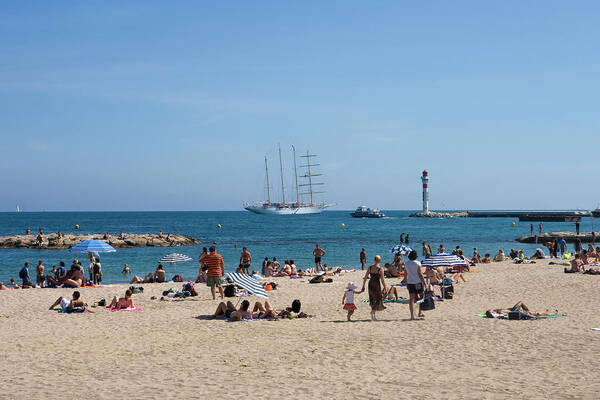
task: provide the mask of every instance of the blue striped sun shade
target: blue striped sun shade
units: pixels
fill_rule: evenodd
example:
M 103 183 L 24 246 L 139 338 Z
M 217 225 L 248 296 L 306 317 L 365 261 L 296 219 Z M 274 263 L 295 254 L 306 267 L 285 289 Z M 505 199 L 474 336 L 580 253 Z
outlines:
M 87 240 L 81 242 L 69 249 L 70 252 L 117 252 L 114 248 L 105 242 L 98 240 Z
M 258 281 L 258 280 L 250 276 L 244 274 L 234 273 L 226 273 L 226 277 L 230 278 L 234 284 L 241 287 L 246 290 L 251 294 L 263 298 L 268 299 L 268 295 L 263 287 Z
M 185 255 L 177 253 L 173 253 L 164 256 L 158 261 L 161 263 L 169 263 L 173 264 L 182 262 L 186 262 L 191 260 L 193 259 Z
M 455 266 L 467 266 L 466 261 L 454 255 L 442 253 L 443 254 L 436 254 L 431 256 L 422 262 L 422 266 L 427 267 L 432 267 Z
M 399 254 L 404 256 L 409 254 L 412 250 L 410 247 L 403 244 L 399 245 L 397 245 L 390 249 L 390 253 Z

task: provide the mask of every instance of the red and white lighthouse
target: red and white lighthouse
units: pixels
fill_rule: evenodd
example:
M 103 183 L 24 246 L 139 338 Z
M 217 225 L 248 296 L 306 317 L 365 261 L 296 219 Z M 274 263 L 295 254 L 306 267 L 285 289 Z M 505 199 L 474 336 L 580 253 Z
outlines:
M 421 178 L 423 186 L 423 214 L 428 214 L 429 212 L 428 208 L 429 198 L 428 185 L 429 179 L 427 170 L 424 170 Z

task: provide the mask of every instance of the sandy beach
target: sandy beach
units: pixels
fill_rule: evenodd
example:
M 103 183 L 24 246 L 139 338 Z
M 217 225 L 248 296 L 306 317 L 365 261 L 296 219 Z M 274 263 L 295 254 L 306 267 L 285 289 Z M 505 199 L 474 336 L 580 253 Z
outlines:
M 436 303 L 436 310 L 428 311 L 424 320 L 409 321 L 408 304 L 387 304 L 387 309 L 379 313 L 377 323 L 369 320 L 369 304 L 358 302 L 369 297 L 367 292 L 357 296 L 356 322 L 348 323 L 340 301 L 348 281 L 361 282 L 362 272 L 352 272 L 335 278 L 334 283 L 310 284 L 304 279 L 274 278 L 281 286 L 269 294 L 275 309 L 289 306 L 293 299 L 301 299 L 304 312 L 317 315 L 310 319 L 240 322 L 205 319 L 217 308 L 207 288 L 199 285 L 200 296 L 186 299 L 150 300 L 169 287 L 180 288 L 180 284 L 146 284 L 144 292 L 133 297 L 142 312 L 111 312 L 96 307 L 93 313 L 64 315 L 47 309 L 58 296 L 70 296 L 73 290 L 61 289 L 8 290 L 0 292 L 0 333 L 4 355 L 0 367 L 3 383 L 0 398 L 89 399 L 142 398 L 239 398 L 249 396 L 260 398 L 473 398 L 597 398 L 600 333 L 589 329 L 600 326 L 600 307 L 597 300 L 600 277 L 562 273 L 562 266 L 540 261 L 535 264 L 517 265 L 507 262 L 477 266 L 477 272 L 466 274 L 467 283 L 457 284 L 454 299 Z M 474 315 L 487 309 L 511 306 L 521 299 L 532 309 L 565 312 L 567 317 L 530 321 L 487 320 Z M 115 285 L 81 289 L 83 299 L 88 303 L 122 294 L 128 285 Z M 399 284 L 399 279 L 389 279 L 388 284 Z M 406 296 L 405 287 L 398 289 Z

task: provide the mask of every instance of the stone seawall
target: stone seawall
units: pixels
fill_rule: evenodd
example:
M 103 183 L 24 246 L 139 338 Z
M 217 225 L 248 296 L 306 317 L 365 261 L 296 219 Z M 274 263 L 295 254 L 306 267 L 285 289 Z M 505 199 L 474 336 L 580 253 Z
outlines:
M 160 237 L 156 234 L 124 234 L 122 238 L 120 235 L 108 235 L 107 239 L 104 234 L 61 234 L 54 233 L 41 236 L 41 243 L 37 235 L 22 235 L 0 236 L 0 248 L 24 248 L 47 249 L 68 249 L 82 241 L 89 240 L 103 240 L 115 248 L 150 247 L 172 247 L 198 244 L 202 243 L 198 239 L 181 235 L 171 234 Z

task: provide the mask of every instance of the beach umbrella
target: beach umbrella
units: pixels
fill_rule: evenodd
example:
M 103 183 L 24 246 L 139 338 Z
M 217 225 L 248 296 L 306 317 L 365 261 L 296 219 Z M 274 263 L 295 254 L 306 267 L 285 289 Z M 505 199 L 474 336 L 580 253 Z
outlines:
M 467 266 L 466 261 L 459 257 L 451 254 L 442 253 L 433 255 L 426 259 L 420 264 L 425 267 L 433 267 L 433 268 L 437 267 L 460 266 Z
M 242 288 L 246 290 L 251 294 L 263 298 L 268 299 L 266 292 L 262 285 L 258 281 L 258 280 L 250 276 L 244 274 L 234 273 L 226 273 L 226 277 L 230 279 L 233 283 Z
M 168 263 L 175 264 L 181 262 L 186 262 L 191 260 L 193 259 L 185 255 L 177 253 L 172 253 L 162 257 L 159 261 L 159 263 Z
M 390 249 L 390 253 L 397 254 L 404 256 L 408 255 L 412 250 L 410 247 L 403 244 L 399 245 L 397 245 Z
M 71 252 L 117 252 L 114 248 L 105 242 L 98 240 L 86 240 L 77 244 L 68 250 Z

